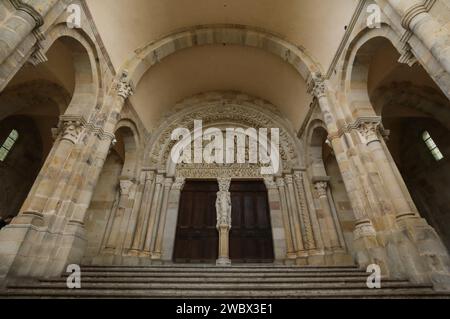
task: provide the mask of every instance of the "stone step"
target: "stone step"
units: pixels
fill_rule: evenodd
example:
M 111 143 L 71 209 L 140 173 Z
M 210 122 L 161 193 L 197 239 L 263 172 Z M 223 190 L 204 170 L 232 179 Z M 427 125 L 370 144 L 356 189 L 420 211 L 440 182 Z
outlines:
M 87 290 L 178 290 L 229 290 L 233 291 L 246 290 L 307 290 L 338 289 L 344 290 L 353 289 L 368 289 L 366 283 L 346 282 L 322 283 L 324 282 L 308 283 L 226 283 L 216 283 L 212 282 L 208 283 L 126 283 L 92 283 L 82 282 L 82 289 Z M 65 282 L 38 282 L 40 283 L 28 284 L 26 283 L 14 285 L 11 289 L 56 289 L 64 290 L 68 289 Z M 414 289 L 427 288 L 431 287 L 428 285 L 422 285 L 399 282 L 388 282 L 382 284 L 383 289 L 395 289 L 410 288 Z
M 350 277 L 367 278 L 369 274 L 361 272 L 284 272 L 286 273 L 278 272 L 223 272 L 219 271 L 215 272 L 211 271 L 205 272 L 163 272 L 153 271 L 127 272 L 123 271 L 107 272 L 85 272 L 83 269 L 81 274 L 83 278 L 145 278 L 150 277 L 171 278 L 175 277 L 180 278 L 189 278 L 193 277 L 200 278 L 210 277 L 217 278 L 235 277 L 240 278 L 245 278 L 249 277 L 256 278 L 316 278 L 324 277 L 328 278 L 333 277 L 346 278 Z M 67 277 L 69 274 L 63 274 L 63 277 Z
M 251 264 L 241 264 L 226 266 L 219 266 L 208 264 L 168 264 L 164 265 L 137 266 L 115 265 L 101 265 L 84 265 L 80 266 L 83 268 L 104 269 L 102 268 L 121 269 L 133 268 L 142 269 L 169 269 L 173 270 L 190 268 L 197 269 L 216 269 L 220 268 L 227 269 L 302 269 L 306 270 L 310 269 L 321 270 L 335 269 L 338 270 L 347 269 L 351 269 L 362 270 L 358 267 L 353 265 L 354 266 L 291 266 L 283 265 Z
M 74 290 L 36 289 L 18 289 L 8 290 L 5 295 L 0 294 L 0 297 L 17 298 L 94 298 L 98 299 L 121 298 L 166 298 L 171 299 L 176 298 L 199 299 L 203 298 L 212 299 L 217 299 L 264 298 L 270 299 L 305 298 L 385 298 L 449 298 L 449 295 L 438 294 L 430 288 L 370 289 L 337 289 L 303 290 L 296 289 L 286 290 L 244 290 L 240 291 L 226 290 L 169 290 L 165 289 L 157 290 L 95 290 L 78 289 Z
M 366 283 L 366 278 L 354 277 L 319 277 L 315 278 L 301 277 L 249 277 L 245 278 L 225 277 L 214 277 L 182 277 L 178 278 L 168 277 L 86 277 L 82 277 L 82 282 L 85 283 L 275 283 L 279 284 L 286 283 L 294 283 L 298 284 L 309 283 Z M 55 278 L 53 279 L 43 279 L 39 282 L 48 283 L 66 283 L 66 278 Z M 384 279 L 381 283 L 402 283 L 409 284 L 409 282 L 404 280 L 392 280 Z
M 315 268 L 297 268 L 293 267 L 279 268 L 246 268 L 242 267 L 238 268 L 222 267 L 196 268 L 175 268 L 145 267 L 141 268 L 129 267 L 98 267 L 94 268 L 88 267 L 81 267 L 83 272 L 106 272 L 110 273 L 119 272 L 132 272 L 145 273 L 158 272 L 175 273 L 179 272 L 188 273 L 366 273 L 365 271 L 356 268 L 352 269 L 322 268 L 323 269 Z
M 82 266 L 82 289 L 68 290 L 65 280 L 68 274 L 63 274 L 60 278 L 43 279 L 39 281 L 10 283 L 7 289 L 0 293 L 0 297 L 13 298 L 173 298 L 335 298 L 446 298 L 450 295 L 438 294 L 428 285 L 412 284 L 408 281 L 386 279 L 382 280 L 382 289 L 368 289 L 366 285 L 367 273 L 356 267 L 306 267 L 264 266 L 238 266 L 226 267 L 179 265 L 175 267 L 164 266 L 130 267 L 108 266 Z

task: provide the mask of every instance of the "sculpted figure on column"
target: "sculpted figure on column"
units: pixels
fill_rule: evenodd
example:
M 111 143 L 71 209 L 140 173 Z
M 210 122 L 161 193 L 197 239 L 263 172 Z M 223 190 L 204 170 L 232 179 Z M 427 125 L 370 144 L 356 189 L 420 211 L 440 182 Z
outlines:
M 217 228 L 219 228 L 223 226 L 227 226 L 231 229 L 231 197 L 229 192 L 227 191 L 219 191 L 217 194 L 216 206 L 217 214 Z
M 219 232 L 219 257 L 217 261 L 217 265 L 224 266 L 232 264 L 229 258 L 229 232 L 231 228 L 231 196 L 229 192 L 230 185 L 232 179 L 226 178 L 218 180 L 219 186 L 219 191 L 217 194 L 216 206 L 217 216 L 217 228 Z

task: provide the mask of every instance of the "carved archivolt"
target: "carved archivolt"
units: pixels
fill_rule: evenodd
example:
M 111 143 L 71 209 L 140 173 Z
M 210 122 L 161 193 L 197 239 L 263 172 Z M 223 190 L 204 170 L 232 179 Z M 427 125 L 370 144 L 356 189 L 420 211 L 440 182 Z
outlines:
M 196 120 L 203 120 L 203 127 L 228 127 L 233 128 L 237 127 L 250 128 L 280 128 L 280 149 L 281 165 L 283 170 L 290 170 L 301 165 L 299 146 L 290 124 L 280 114 L 275 107 L 266 102 L 242 94 L 241 93 L 215 93 L 203 94 L 179 103 L 164 119 L 157 130 L 153 133 L 153 137 L 147 149 L 144 164 L 151 169 L 164 170 L 170 175 L 175 172 L 170 172 L 170 153 L 176 142 L 171 140 L 171 133 L 178 128 L 186 128 L 192 131 Z M 184 176 L 188 173 L 196 175 L 195 171 L 203 170 L 199 177 L 206 177 L 213 178 L 222 176 L 228 172 L 244 177 L 260 177 L 260 169 L 254 165 L 239 164 L 227 165 L 190 165 L 183 164 L 178 166 L 179 176 L 191 177 L 197 176 Z

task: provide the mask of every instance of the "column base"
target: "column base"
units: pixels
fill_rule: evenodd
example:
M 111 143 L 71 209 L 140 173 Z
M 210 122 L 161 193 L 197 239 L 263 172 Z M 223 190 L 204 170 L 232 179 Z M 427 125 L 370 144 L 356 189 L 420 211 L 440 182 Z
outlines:
M 220 257 L 222 258 L 217 259 L 216 264 L 218 266 L 231 266 L 231 264 L 232 264 L 230 259 L 225 257 Z

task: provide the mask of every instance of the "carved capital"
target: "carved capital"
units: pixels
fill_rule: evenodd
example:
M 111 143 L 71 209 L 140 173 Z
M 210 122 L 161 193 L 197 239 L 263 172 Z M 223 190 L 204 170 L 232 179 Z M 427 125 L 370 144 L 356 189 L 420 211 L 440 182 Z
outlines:
M 378 133 L 380 129 L 381 122 L 373 121 L 371 122 L 361 122 L 357 127 L 357 129 L 359 133 L 365 140 L 367 144 L 380 140 L 378 134 Z
M 280 177 L 281 178 L 277 178 L 276 181 L 276 183 L 278 188 L 282 188 L 286 186 L 284 179 Z
M 326 89 L 325 80 L 321 74 L 319 73 L 314 73 L 310 75 L 310 76 L 307 83 L 307 92 L 312 95 L 318 99 L 319 99 L 326 96 Z
M 161 185 L 163 184 L 165 179 L 163 175 L 159 174 L 157 175 L 156 176 L 156 184 L 161 184 Z
M 133 185 L 134 184 L 133 181 L 129 180 L 120 180 L 120 191 L 121 195 L 129 195 L 131 190 L 131 188 Z
M 291 175 L 286 175 L 284 179 L 285 183 L 288 185 L 293 184 L 293 176 Z
M 219 190 L 221 191 L 228 192 L 231 184 L 231 178 L 219 178 L 218 180 Z
M 376 235 L 376 231 L 371 221 L 367 219 L 368 220 L 362 220 L 357 222 L 355 228 L 354 232 L 354 236 L 355 240 L 366 237 L 375 237 Z
M 123 71 L 121 75 L 121 77 L 118 84 L 117 85 L 116 90 L 117 88 L 117 94 L 125 100 L 134 94 L 134 90 L 133 89 L 132 84 L 128 78 L 128 73 L 127 71 Z
M 81 119 L 66 119 L 62 118 L 59 123 L 58 128 L 53 130 L 54 139 L 59 138 L 69 141 L 76 145 L 80 140 L 82 135 L 85 128 L 85 122 Z
M 181 191 L 183 188 L 185 184 L 185 178 L 181 177 L 177 177 L 172 185 L 172 190 Z
M 268 177 L 264 177 L 264 182 L 266 186 L 266 187 L 268 190 L 272 189 L 276 189 L 277 187 L 277 185 L 273 177 L 271 176 L 266 176 Z
M 326 197 L 327 195 L 328 182 L 324 181 L 319 181 L 314 183 L 314 187 L 318 196 L 321 197 Z

